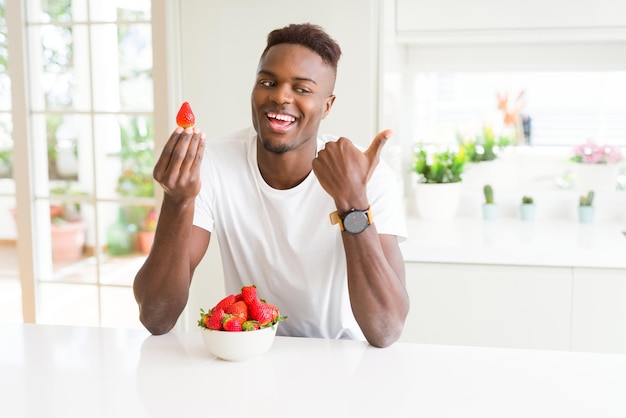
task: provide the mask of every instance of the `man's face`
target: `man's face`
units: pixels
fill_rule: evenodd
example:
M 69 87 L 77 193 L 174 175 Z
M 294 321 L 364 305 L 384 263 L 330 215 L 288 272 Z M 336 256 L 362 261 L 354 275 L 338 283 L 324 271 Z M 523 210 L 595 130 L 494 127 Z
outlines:
M 259 63 L 256 80 L 251 97 L 253 125 L 264 148 L 270 152 L 283 153 L 296 149 L 309 140 L 316 138 L 321 120 L 328 114 L 334 100 L 333 91 L 335 76 L 333 69 L 322 61 L 321 57 L 304 46 L 291 44 L 279 44 L 270 48 Z

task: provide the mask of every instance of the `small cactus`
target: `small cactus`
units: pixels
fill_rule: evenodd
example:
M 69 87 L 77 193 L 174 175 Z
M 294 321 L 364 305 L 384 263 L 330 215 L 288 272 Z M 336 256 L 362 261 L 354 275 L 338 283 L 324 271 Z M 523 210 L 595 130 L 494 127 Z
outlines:
M 487 184 L 488 185 L 485 185 L 483 189 L 486 203 L 489 204 L 493 204 L 494 202 L 494 195 L 492 186 Z
M 529 196 L 523 196 L 522 199 L 522 204 L 533 204 L 534 202 L 533 198 Z
M 580 206 L 592 206 L 595 194 L 593 190 L 590 190 L 585 197 L 585 195 L 580 196 L 579 203 Z

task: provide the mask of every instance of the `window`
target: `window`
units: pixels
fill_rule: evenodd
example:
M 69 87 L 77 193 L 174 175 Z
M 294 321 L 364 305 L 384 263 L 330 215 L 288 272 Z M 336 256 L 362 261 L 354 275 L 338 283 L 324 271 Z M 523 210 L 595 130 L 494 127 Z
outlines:
M 22 152 L 29 157 L 12 174 L 3 204 L 17 207 L 22 200 L 32 212 L 32 224 L 26 211 L 17 213 L 18 228 L 4 240 L 32 235 L 32 245 L 19 248 L 29 252 L 33 267 L 20 262 L 22 289 L 35 287 L 33 295 L 25 294 L 25 312 L 36 311 L 36 321 L 46 323 L 115 326 L 140 326 L 131 287 L 134 275 L 145 257 L 142 238 L 147 236 L 148 248 L 155 223 L 155 203 L 152 170 L 154 162 L 154 110 L 152 12 L 151 0 L 27 0 L 3 0 L 0 21 L 0 90 L 8 89 L 10 76 L 21 108 L 12 108 L 4 93 L 0 102 L 0 178 L 3 151 Z M 23 123 L 11 130 L 11 114 L 24 119 Z M 6 54 L 7 39 L 16 46 Z M 9 58 L 12 62 L 8 74 L 3 70 Z
M 593 39 L 593 33 L 581 32 L 579 37 L 570 38 L 557 30 L 547 34 L 538 29 L 533 39 L 519 38 L 514 31 L 499 39 L 497 31 L 480 39 L 463 39 L 460 35 L 450 39 L 444 39 L 436 34 L 427 42 L 422 39 L 404 41 L 400 48 L 405 58 L 402 73 L 402 100 L 405 119 L 403 148 L 410 151 L 417 142 L 457 146 L 459 139 L 467 141 L 473 138 L 479 143 L 484 135 L 483 126 L 491 126 L 497 139 L 514 138 L 513 144 L 531 145 L 522 147 L 508 147 L 508 155 L 514 155 L 517 163 L 508 165 L 509 181 L 500 180 L 506 176 L 498 176 L 499 186 L 518 194 L 520 186 L 527 190 L 574 189 L 578 175 L 568 161 L 573 155 L 573 148 L 591 139 L 600 145 L 619 146 L 626 155 L 626 56 L 623 52 L 626 45 L 618 33 L 608 31 L 602 39 Z M 498 109 L 498 94 L 507 96 L 510 104 L 521 106 L 521 115 L 530 117 L 529 123 L 505 126 L 503 112 Z M 616 190 L 626 190 L 626 166 L 616 178 Z M 472 177 L 470 171 L 475 166 L 468 166 L 464 176 L 467 181 Z M 581 40 L 584 34 L 590 34 L 589 40 Z M 523 97 L 516 103 L 521 92 Z
M 492 126 L 494 130 L 507 134 L 503 111 L 498 108 L 498 96 L 507 97 L 510 110 L 518 106 L 523 118 L 528 121 L 526 143 L 533 145 L 566 146 L 582 143 L 589 139 L 604 144 L 611 144 L 626 147 L 626 72 L 595 71 L 591 72 L 440 72 L 418 73 L 414 75 L 414 106 L 415 120 L 413 137 L 424 142 L 437 142 L 454 141 L 457 134 L 478 134 L 485 123 Z

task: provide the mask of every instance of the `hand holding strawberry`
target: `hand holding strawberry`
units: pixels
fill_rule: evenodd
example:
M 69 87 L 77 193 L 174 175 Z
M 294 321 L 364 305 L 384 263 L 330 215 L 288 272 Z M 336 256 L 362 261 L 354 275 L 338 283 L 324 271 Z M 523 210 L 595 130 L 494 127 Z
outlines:
M 207 312 L 201 309 L 201 316 L 198 322 L 198 326 L 202 328 L 235 332 L 240 331 L 250 331 L 270 327 L 287 318 L 281 315 L 276 307 L 259 298 L 254 284 L 248 286 L 244 286 L 239 294 L 226 296 L 215 305 L 212 309 Z
M 153 172 L 154 179 L 160 184 L 166 194 L 176 202 L 195 199 L 201 189 L 201 179 L 200 170 L 204 153 L 206 134 L 199 129 L 195 127 L 195 117 L 188 102 L 184 102 L 181 107 L 176 117 L 177 128 L 173 131 L 155 165 Z M 169 213 L 162 210 L 161 215 Z

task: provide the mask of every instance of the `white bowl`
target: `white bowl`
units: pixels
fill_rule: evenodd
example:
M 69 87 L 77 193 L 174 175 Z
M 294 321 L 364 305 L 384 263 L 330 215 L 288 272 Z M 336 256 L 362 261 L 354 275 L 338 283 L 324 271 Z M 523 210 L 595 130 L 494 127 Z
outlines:
M 273 326 L 258 330 L 237 332 L 213 330 L 202 328 L 202 335 L 204 344 L 209 353 L 221 359 L 229 361 L 243 361 L 251 359 L 267 352 L 273 343 L 278 325 L 278 323 Z

